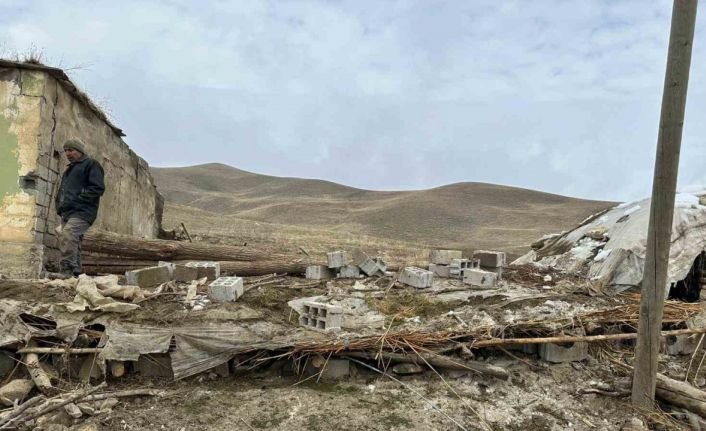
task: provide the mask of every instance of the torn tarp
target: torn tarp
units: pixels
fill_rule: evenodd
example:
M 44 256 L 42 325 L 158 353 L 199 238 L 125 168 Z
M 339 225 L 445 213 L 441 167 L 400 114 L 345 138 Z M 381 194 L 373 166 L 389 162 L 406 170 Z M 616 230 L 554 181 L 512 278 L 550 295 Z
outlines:
M 95 280 L 89 276 L 80 275 L 75 289 L 77 294 L 72 302 L 68 303 L 54 304 L 56 310 L 61 311 L 76 312 L 84 310 L 114 312 L 118 313 L 131 311 L 140 307 L 136 304 L 132 304 L 120 302 L 106 296 L 99 290 Z M 115 286 L 109 285 L 107 288 L 111 294 L 115 294 L 116 290 L 110 290 Z M 100 279 L 105 277 L 97 277 Z

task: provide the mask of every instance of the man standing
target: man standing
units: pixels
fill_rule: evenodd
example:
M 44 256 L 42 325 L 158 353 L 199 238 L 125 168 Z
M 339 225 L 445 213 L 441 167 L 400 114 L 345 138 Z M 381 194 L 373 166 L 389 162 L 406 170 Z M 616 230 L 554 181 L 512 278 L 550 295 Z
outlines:
M 99 205 L 100 198 L 105 191 L 103 167 L 96 161 L 86 156 L 86 151 L 84 146 L 79 140 L 71 139 L 65 142 L 63 146 L 64 152 L 69 164 L 63 175 L 55 200 L 57 214 L 61 217 L 61 229 L 59 240 L 61 256 L 60 267 L 61 273 L 65 276 L 76 276 L 81 273 L 81 243 L 84 234 L 96 219 Z

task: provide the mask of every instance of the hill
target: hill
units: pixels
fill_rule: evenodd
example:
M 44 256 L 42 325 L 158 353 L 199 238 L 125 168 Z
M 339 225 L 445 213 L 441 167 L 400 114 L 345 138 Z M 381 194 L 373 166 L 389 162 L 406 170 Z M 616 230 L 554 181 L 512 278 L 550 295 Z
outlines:
M 173 212 L 188 207 L 249 221 L 266 222 L 271 226 L 286 225 L 365 235 L 377 238 L 412 242 L 431 247 L 451 247 L 467 249 L 486 248 L 502 249 L 512 253 L 523 253 L 532 241 L 545 234 L 570 228 L 587 216 L 615 204 L 611 202 L 585 200 L 513 187 L 481 183 L 457 183 L 427 190 L 407 191 L 374 191 L 358 189 L 322 180 L 276 177 L 253 173 L 216 163 L 180 168 L 151 168 L 157 187 L 171 205 L 166 209 Z

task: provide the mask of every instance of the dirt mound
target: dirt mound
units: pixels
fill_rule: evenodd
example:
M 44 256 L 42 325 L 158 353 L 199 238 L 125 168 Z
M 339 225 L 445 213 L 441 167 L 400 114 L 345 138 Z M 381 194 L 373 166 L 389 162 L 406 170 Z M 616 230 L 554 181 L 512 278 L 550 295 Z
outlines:
M 544 234 L 570 228 L 590 214 L 611 206 L 611 202 L 583 200 L 519 188 L 481 183 L 458 183 L 427 190 L 394 192 L 362 190 L 321 180 L 276 177 L 247 172 L 219 163 L 180 168 L 151 168 L 159 189 L 168 202 L 253 221 L 335 230 L 417 243 L 433 247 L 480 248 L 496 248 L 516 253 L 526 250 L 531 242 Z

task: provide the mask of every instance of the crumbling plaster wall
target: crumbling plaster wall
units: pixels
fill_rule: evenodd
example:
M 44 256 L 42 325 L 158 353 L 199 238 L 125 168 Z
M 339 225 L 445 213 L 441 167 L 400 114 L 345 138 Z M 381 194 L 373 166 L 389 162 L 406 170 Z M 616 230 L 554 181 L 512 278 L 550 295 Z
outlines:
M 161 197 L 157 192 L 146 162 L 129 149 L 114 129 L 49 73 L 42 71 L 0 67 L 0 165 L 0 243 L 0 273 L 15 277 L 36 276 L 44 265 L 49 269 L 56 269 L 55 265 L 58 261 L 58 245 L 55 229 L 60 220 L 55 212 L 54 201 L 61 175 L 67 165 L 62 148 L 63 142 L 70 138 L 77 138 L 85 143 L 88 155 L 101 163 L 105 172 L 106 192 L 102 198 L 98 216 L 93 228 L 142 237 L 153 238 L 157 236 L 161 225 Z

